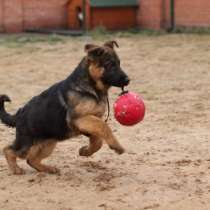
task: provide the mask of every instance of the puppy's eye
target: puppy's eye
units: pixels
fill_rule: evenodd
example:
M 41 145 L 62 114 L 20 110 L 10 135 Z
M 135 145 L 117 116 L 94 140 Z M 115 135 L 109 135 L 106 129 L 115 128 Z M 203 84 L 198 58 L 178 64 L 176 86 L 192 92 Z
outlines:
M 110 62 L 105 63 L 106 68 L 111 68 L 115 66 L 117 64 L 113 61 L 108 61 Z
M 112 65 L 111 62 L 106 62 L 105 65 L 105 67 L 109 69 L 109 67 L 110 69 Z

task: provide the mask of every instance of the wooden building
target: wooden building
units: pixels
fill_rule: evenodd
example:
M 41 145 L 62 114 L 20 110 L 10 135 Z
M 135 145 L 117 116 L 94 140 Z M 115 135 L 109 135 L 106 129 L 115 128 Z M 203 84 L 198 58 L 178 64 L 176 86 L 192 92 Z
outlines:
M 180 27 L 190 28 L 197 27 L 201 28 L 202 27 L 210 27 L 210 0 L 139 0 L 138 24 L 140 28 L 162 29 L 166 29 Z
M 102 26 L 108 29 L 115 30 L 123 29 L 127 29 L 137 27 L 137 22 L 138 0 L 85 0 L 87 1 L 79 0 L 70 0 L 68 8 L 68 27 L 71 29 L 78 29 L 82 27 L 82 25 L 86 27 L 86 29 L 92 29 L 99 26 Z M 81 11 L 82 13 L 84 15 L 81 15 Z

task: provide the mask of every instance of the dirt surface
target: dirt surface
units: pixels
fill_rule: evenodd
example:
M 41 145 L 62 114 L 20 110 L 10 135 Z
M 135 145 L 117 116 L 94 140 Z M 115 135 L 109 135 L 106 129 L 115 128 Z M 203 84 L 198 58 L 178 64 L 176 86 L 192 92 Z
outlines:
M 120 46 L 118 51 L 123 67 L 132 79 L 129 89 L 142 95 L 145 101 L 147 110 L 145 120 L 141 123 L 132 127 L 123 127 L 115 121 L 112 114 L 109 124 L 121 143 L 126 149 L 126 153 L 120 156 L 111 151 L 106 145 L 97 153 L 89 158 L 79 157 L 78 152 L 79 148 L 88 142 L 85 137 L 76 138 L 58 144 L 53 154 L 45 161 L 49 164 L 54 165 L 61 169 L 61 175 L 50 175 L 36 172 L 23 161 L 19 161 L 20 166 L 26 170 L 26 174 L 19 176 L 11 175 L 2 153 L 2 148 L 14 139 L 14 130 L 0 124 L 0 210 L 7 210 L 112 210 L 147 210 L 151 209 L 164 210 L 199 210 L 210 209 L 210 67 L 210 37 L 193 35 L 164 35 L 151 37 L 142 36 L 127 38 L 116 38 Z M 29 99 L 54 83 L 66 77 L 78 63 L 84 54 L 83 47 L 85 43 L 91 41 L 90 37 L 89 38 L 71 39 L 52 44 L 47 42 L 26 44 L 18 47 L 9 47 L 5 45 L 0 46 L 0 93 L 6 93 L 13 99 L 12 103 L 7 105 L 7 111 L 14 112 Z M 113 87 L 110 91 L 110 99 L 112 105 L 120 90 Z

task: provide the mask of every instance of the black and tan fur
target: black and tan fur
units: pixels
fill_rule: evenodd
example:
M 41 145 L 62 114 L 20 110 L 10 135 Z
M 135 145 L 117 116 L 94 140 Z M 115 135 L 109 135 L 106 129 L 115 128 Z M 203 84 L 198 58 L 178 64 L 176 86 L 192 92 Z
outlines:
M 120 61 L 114 49 L 114 45 L 118 44 L 114 41 L 109 41 L 102 46 L 90 45 L 86 45 L 85 50 L 87 54 L 69 77 L 46 90 L 39 95 L 34 97 L 24 106 L 18 110 L 16 114 L 12 115 L 6 112 L 4 106 L 4 102 L 10 101 L 9 97 L 5 95 L 0 95 L 0 118 L 5 125 L 12 127 L 16 127 L 16 137 L 14 143 L 4 148 L 4 153 L 10 169 L 15 174 L 23 174 L 24 170 L 17 165 L 16 159 L 21 158 L 26 159 L 29 165 L 39 171 L 51 173 L 55 173 L 59 171 L 57 168 L 45 165 L 40 162 L 50 155 L 55 147 L 57 142 L 65 140 L 78 135 L 85 135 L 89 137 L 89 145 L 83 147 L 79 150 L 79 154 L 83 156 L 89 156 L 98 151 L 102 146 L 104 139 L 111 149 L 115 150 L 118 154 L 122 154 L 124 150 L 113 134 L 110 128 L 102 118 L 106 109 L 106 100 L 108 96 L 108 89 L 112 86 L 121 87 L 128 85 L 129 81 L 128 77 L 122 70 L 120 66 Z

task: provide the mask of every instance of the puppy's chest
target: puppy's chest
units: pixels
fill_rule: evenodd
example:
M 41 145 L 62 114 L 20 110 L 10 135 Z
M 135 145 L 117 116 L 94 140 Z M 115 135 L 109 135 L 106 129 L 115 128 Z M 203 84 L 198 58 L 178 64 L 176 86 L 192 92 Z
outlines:
M 101 100 L 101 101 L 97 103 L 97 101 L 93 100 L 84 100 L 86 99 L 82 100 L 75 106 L 75 110 L 74 110 L 77 116 L 94 115 L 100 117 L 102 117 L 104 114 L 106 110 L 106 100 Z

